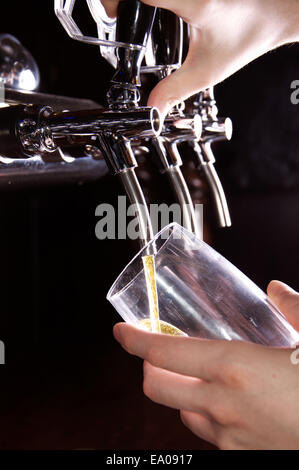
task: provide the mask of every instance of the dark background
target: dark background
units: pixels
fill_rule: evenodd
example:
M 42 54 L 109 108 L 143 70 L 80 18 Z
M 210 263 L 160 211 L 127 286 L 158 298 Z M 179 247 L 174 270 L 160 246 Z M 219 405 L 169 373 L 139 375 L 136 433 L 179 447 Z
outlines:
M 194 436 L 180 423 L 178 413 L 150 402 L 142 393 L 142 362 L 124 353 L 112 337 L 112 325 L 120 319 L 104 298 L 114 279 L 138 248 L 127 241 L 98 241 L 94 234 L 96 206 L 102 202 L 115 204 L 122 191 L 115 178 L 107 174 L 98 182 L 3 190 L 0 199 L 1 286 L 0 337 L 6 344 L 6 364 L 0 371 L 0 449 L 67 449 L 84 448 L 107 449 L 193 449 L 210 447 Z M 299 236 L 298 212 L 299 208 L 299 108 L 290 103 L 290 83 L 298 78 L 299 45 L 290 45 L 262 57 L 217 87 L 216 95 L 221 114 L 233 118 L 234 136 L 232 142 L 219 145 L 216 150 L 217 167 L 227 194 L 233 222 L 231 229 L 217 229 L 210 202 L 203 206 L 211 244 L 264 289 L 271 279 L 278 278 L 299 289 L 298 258 L 297 243 Z M 90 98 L 103 105 L 112 68 L 101 58 L 97 47 L 79 43 L 69 39 L 54 14 L 52 0 L 11 1 L 1 9 L 0 31 L 15 35 L 33 54 L 41 70 L 41 91 L 75 97 Z M 80 15 L 81 24 L 89 22 L 84 11 Z M 156 189 L 158 177 L 153 175 L 150 185 Z

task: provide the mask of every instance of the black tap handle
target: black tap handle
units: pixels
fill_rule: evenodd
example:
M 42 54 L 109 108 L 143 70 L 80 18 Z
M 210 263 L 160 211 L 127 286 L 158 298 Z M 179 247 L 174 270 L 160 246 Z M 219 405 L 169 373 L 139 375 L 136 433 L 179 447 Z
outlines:
M 172 12 L 158 7 L 152 31 L 153 53 L 156 60 L 156 66 L 169 66 L 180 62 L 181 58 L 182 42 L 183 38 L 182 33 L 182 21 Z
M 118 11 L 118 16 L 116 30 L 116 41 L 131 44 L 143 46 L 140 50 L 133 50 L 129 48 L 118 47 L 117 52 L 117 70 L 111 81 L 113 85 L 108 93 L 108 102 L 114 107 L 124 107 L 137 106 L 139 99 L 139 93 L 136 87 L 140 86 L 140 69 L 144 56 L 147 43 L 151 33 L 156 12 L 156 8 L 146 5 L 139 0 L 123 0 L 119 2 Z
M 140 45 L 146 47 L 147 42 L 151 32 L 156 10 L 156 8 L 147 5 L 138 0 L 120 0 L 118 7 L 118 16 L 116 30 L 116 41 Z

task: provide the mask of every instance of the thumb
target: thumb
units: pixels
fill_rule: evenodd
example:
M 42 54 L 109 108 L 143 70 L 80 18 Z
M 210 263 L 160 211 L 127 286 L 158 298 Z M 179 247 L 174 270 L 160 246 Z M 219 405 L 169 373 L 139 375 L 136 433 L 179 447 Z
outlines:
M 286 317 L 291 324 L 299 331 L 299 293 L 298 293 L 287 285 L 279 281 L 271 281 L 267 288 L 267 292 L 270 298 Z
M 164 118 L 171 109 L 176 105 L 184 101 L 196 93 L 208 87 L 200 79 L 200 77 L 194 76 L 194 72 L 187 66 L 183 65 L 178 70 L 158 83 L 151 93 L 148 100 L 148 106 L 154 106 L 158 108 Z
M 208 60 L 204 61 L 199 49 L 200 37 L 200 32 L 194 28 L 191 28 L 189 51 L 185 61 L 181 67 L 176 71 L 158 83 L 151 93 L 148 100 L 148 105 L 157 107 L 160 111 L 164 118 L 171 108 L 197 93 L 215 84 L 212 78 L 211 68 Z

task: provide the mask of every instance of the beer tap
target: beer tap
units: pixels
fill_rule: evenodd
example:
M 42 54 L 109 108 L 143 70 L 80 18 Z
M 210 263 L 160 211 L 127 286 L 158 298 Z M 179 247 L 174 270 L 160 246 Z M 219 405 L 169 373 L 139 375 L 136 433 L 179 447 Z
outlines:
M 130 10 L 135 1 L 119 1 L 117 20 L 107 18 L 101 2 L 96 3 L 92 0 L 87 0 L 94 17 L 98 19 L 99 45 L 103 45 L 102 41 L 106 39 L 113 39 L 114 42 L 110 42 L 109 52 L 105 51 L 105 58 L 115 67 L 115 56 L 118 61 L 118 68 L 112 80 L 112 86 L 108 94 L 108 100 L 112 109 L 137 108 L 139 99 L 138 87 L 140 86 L 139 71 L 143 73 L 156 73 L 160 79 L 166 76 L 180 66 L 182 57 L 183 21 L 171 12 L 161 9 L 151 9 L 137 2 L 138 10 Z M 167 174 L 182 210 L 185 225 L 188 229 L 201 236 L 202 228 L 197 222 L 193 204 L 188 187 L 180 169 L 182 162 L 177 146 L 182 140 L 194 139 L 198 140 L 201 133 L 201 120 L 199 115 L 193 116 L 186 116 L 181 112 L 177 111 L 170 114 L 165 121 L 161 139 L 155 134 L 152 139 L 146 139 L 151 154 L 158 163 L 160 170 Z M 145 36 L 140 14 L 141 10 L 147 11 L 147 22 L 153 21 L 151 30 L 147 29 L 149 34 Z M 120 175 L 125 186 L 128 172 L 123 171 Z M 136 140 L 135 147 L 141 143 L 142 135 Z M 146 65 L 141 66 L 144 55 L 146 59 Z M 128 44 L 126 48 L 118 46 Z M 112 147 L 108 142 L 107 149 Z M 139 50 L 141 45 L 145 50 Z M 85 38 L 87 42 L 91 38 Z
M 201 222 L 197 219 L 191 195 L 188 187 L 180 168 L 183 163 L 178 147 L 181 142 L 189 142 L 198 141 L 201 135 L 202 125 L 199 115 L 192 117 L 187 116 L 182 113 L 173 111 L 175 112 L 169 114 L 165 120 L 162 132 L 159 136 L 148 139 L 148 144 L 152 157 L 155 161 L 161 173 L 166 174 L 171 184 L 173 190 L 182 210 L 184 225 L 185 227 L 200 237 L 202 237 L 202 229 Z
M 232 135 L 232 121 L 228 118 L 218 118 L 218 110 L 214 96 L 214 88 L 213 87 L 201 92 L 194 98 L 193 109 L 191 115 L 195 118 L 199 115 L 202 120 L 202 134 L 199 139 L 197 133 L 192 136 L 190 133 L 187 138 L 180 138 L 177 143 L 180 143 L 188 141 L 194 152 L 194 160 L 197 168 L 202 171 L 207 181 L 214 198 L 218 216 L 219 225 L 222 227 L 227 227 L 231 226 L 231 220 L 226 198 L 221 182 L 214 166 L 216 161 L 211 147 L 214 142 L 224 140 L 230 140 Z M 181 65 L 183 44 L 184 35 L 189 35 L 189 28 L 184 27 L 182 20 L 178 18 L 172 13 L 164 10 L 160 10 L 160 21 L 156 21 L 152 32 L 155 54 L 159 61 L 165 64 L 171 64 L 177 62 L 175 67 L 157 67 L 156 72 L 160 78 L 164 78 Z M 171 27 L 165 32 L 163 25 L 171 23 Z M 158 139 L 162 140 L 163 132 Z M 176 155 L 178 155 L 177 147 L 176 149 Z
M 116 43 L 117 70 L 111 81 L 111 86 L 107 96 L 109 109 L 90 109 L 74 111 L 54 111 L 50 106 L 18 105 L 3 109 L 0 114 L 0 125 L 1 145 L 5 146 L 7 157 L 11 159 L 40 156 L 45 159 L 61 159 L 69 161 L 65 155 L 67 150 L 83 145 L 91 154 L 102 154 L 112 173 L 119 176 L 130 200 L 134 204 L 139 223 L 140 241 L 142 247 L 153 238 L 152 226 L 145 198 L 135 173 L 137 164 L 132 148 L 132 142 L 137 139 L 158 135 L 160 131 L 160 114 L 156 108 L 138 107 L 140 80 L 138 76 L 155 15 L 156 9 L 148 6 L 137 0 L 120 2 L 115 37 Z M 63 1 L 55 0 L 57 17 L 60 8 L 64 9 Z M 69 2 L 65 2 L 69 8 Z
M 172 136 L 171 144 L 164 134 L 165 126 L 159 137 L 153 140 L 161 161 L 164 165 L 163 170 L 168 172 L 171 179 L 176 176 L 174 188 L 179 200 L 187 187 L 183 180 L 179 168 L 182 164 L 177 145 L 183 142 L 188 142 L 193 149 L 196 167 L 202 171 L 212 192 L 217 210 L 219 224 L 222 228 L 231 226 L 231 220 L 226 198 L 222 185 L 214 165 L 216 161 L 211 147 L 214 142 L 224 140 L 230 140 L 232 135 L 232 121 L 228 118 L 219 118 L 214 93 L 214 88 L 212 87 L 196 95 L 194 100 L 192 113 L 188 117 L 194 119 L 193 129 L 199 126 L 196 117 L 200 116 L 202 121 L 202 135 L 195 131 L 179 135 L 177 139 Z M 182 62 L 182 55 L 184 34 L 189 34 L 188 28 L 183 26 L 183 21 L 171 12 L 166 10 L 158 9 L 155 23 L 152 32 L 152 48 L 155 61 L 149 71 L 155 71 L 160 80 L 164 78 L 180 66 Z M 194 232 L 198 231 L 198 225 L 194 223 L 195 219 L 191 214 L 189 228 L 193 228 Z M 185 195 L 185 202 L 191 201 L 189 190 Z M 202 226 L 199 230 L 202 232 Z M 164 156 L 168 154 L 168 158 Z
M 211 146 L 215 141 L 230 140 L 232 135 L 232 123 L 230 118 L 218 118 L 218 110 L 214 96 L 214 89 L 211 87 L 204 91 L 199 93 L 194 100 L 194 107 L 193 112 L 201 115 L 203 127 L 202 135 L 198 142 L 194 141 L 190 143 L 194 151 L 194 160 L 196 165 L 204 174 L 213 194 L 218 216 L 219 224 L 222 228 L 231 226 L 231 220 L 226 198 L 222 185 L 214 165 L 216 161 Z
M 173 190 L 181 208 L 185 227 L 200 237 L 203 233 L 202 222 L 197 219 L 191 195 L 186 182 L 180 168 L 183 163 L 178 147 L 181 142 L 189 142 L 198 141 L 201 135 L 202 127 L 200 115 L 197 113 L 191 116 L 184 114 L 183 109 L 177 107 L 168 114 L 165 120 L 160 136 L 148 139 L 148 145 L 151 154 L 157 163 L 160 171 L 167 175 Z M 155 72 L 159 79 L 164 78 L 178 68 L 181 64 L 182 59 L 183 37 L 183 20 L 168 10 L 158 9 L 152 31 L 151 40 L 151 51 L 146 53 L 147 66 L 142 69 L 145 72 Z
M 117 47 L 116 51 L 117 61 L 117 69 L 111 81 L 111 87 L 107 95 L 110 109 L 122 113 L 131 112 L 137 116 L 141 113 L 150 113 L 150 121 L 152 125 L 152 135 L 157 135 L 160 131 L 160 117 L 157 109 L 145 108 L 139 108 L 140 93 L 139 89 L 141 85 L 140 78 L 140 68 L 144 57 L 145 51 L 152 28 L 157 8 L 150 7 L 137 0 L 121 1 L 118 6 L 118 13 L 115 37 L 116 42 L 122 42 L 130 47 Z M 120 177 L 123 185 L 130 200 L 131 204 L 135 204 L 139 220 L 139 226 L 142 233 L 142 240 L 144 244 L 154 237 L 150 217 L 144 196 L 134 170 L 137 164 L 128 136 L 120 138 L 120 133 L 116 136 L 113 131 L 99 134 L 101 151 L 107 155 L 110 162 L 117 163 L 113 169 Z M 133 129 L 132 138 L 142 138 L 142 133 Z M 140 45 L 142 49 L 132 49 L 129 45 Z
M 183 51 L 183 35 L 184 31 L 183 24 L 183 20 L 170 11 L 161 8 L 157 8 L 156 16 L 153 26 L 150 40 L 146 51 L 145 58 L 146 66 L 141 67 L 141 72 L 146 73 L 155 73 L 159 79 L 163 79 L 175 70 L 181 66 Z
M 149 214 L 143 193 L 135 173 L 137 163 L 133 150 L 141 141 L 146 142 L 151 154 L 158 163 L 160 171 L 167 175 L 182 209 L 185 226 L 198 235 L 202 235 L 202 221 L 198 222 L 188 187 L 181 171 L 182 160 L 178 146 L 183 142 L 189 142 L 193 149 L 197 167 L 203 171 L 211 187 L 218 210 L 220 225 L 230 226 L 230 218 L 226 200 L 222 186 L 214 167 L 215 160 L 211 147 L 216 140 L 229 139 L 231 135 L 231 120 L 219 118 L 212 88 L 200 93 L 195 101 L 193 113 L 185 113 L 183 107 L 177 107 L 168 114 L 162 127 L 159 111 L 155 108 L 139 106 L 140 96 L 140 73 L 154 72 L 161 80 L 181 65 L 183 44 L 183 21 L 171 12 L 146 5 L 139 0 L 120 0 L 117 17 L 109 19 L 100 0 L 87 0 L 87 4 L 98 27 L 98 38 L 83 35 L 71 16 L 76 0 L 55 0 L 55 12 L 66 31 L 74 39 L 99 46 L 102 54 L 116 69 L 107 95 L 108 107 L 104 109 L 82 100 L 75 105 L 73 99 L 70 108 L 64 98 L 57 107 L 50 96 L 12 88 L 19 87 L 20 80 L 14 82 L 5 90 L 6 100 L 15 105 L 0 109 L 0 162 L 4 164 L 19 161 L 26 161 L 26 168 L 37 157 L 47 163 L 56 164 L 77 162 L 82 156 L 95 161 L 103 157 L 112 173 L 119 176 L 130 200 L 137 208 L 142 245 L 147 243 L 153 235 Z M 34 73 L 34 87 L 38 84 L 38 70 L 26 51 L 25 57 Z M 18 53 L 22 47 L 14 40 L 14 47 L 9 49 Z M 12 38 L 8 37 L 1 44 L 12 43 Z M 9 76 L 5 65 L 5 80 Z M 78 148 L 83 149 L 79 155 L 75 153 Z M 19 99 L 22 104 L 16 105 Z M 2 46 L 1 51 L 7 50 Z

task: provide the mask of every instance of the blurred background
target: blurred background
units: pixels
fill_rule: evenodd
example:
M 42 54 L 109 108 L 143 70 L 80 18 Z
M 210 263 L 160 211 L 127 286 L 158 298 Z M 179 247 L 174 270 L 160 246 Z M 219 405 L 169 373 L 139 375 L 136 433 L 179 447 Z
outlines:
M 180 422 L 178 413 L 150 402 L 142 393 L 142 361 L 126 355 L 112 337 L 112 326 L 120 319 L 104 297 L 115 278 L 139 248 L 130 241 L 98 241 L 95 236 L 95 207 L 102 202 L 116 205 L 118 195 L 124 194 L 117 180 L 106 173 L 98 181 L 24 186 L 11 183 L 1 189 L 0 204 L 1 281 L 0 338 L 6 345 L 6 365 L 0 369 L 0 449 L 211 449 L 210 445 L 196 438 Z M 233 224 L 229 229 L 218 229 L 209 194 L 204 183 L 197 178 L 187 162 L 184 170 L 195 201 L 204 203 L 205 240 L 238 267 L 264 290 L 271 279 L 280 279 L 299 291 L 298 252 L 299 228 L 299 106 L 290 104 L 291 82 L 299 78 L 298 62 L 299 45 L 290 45 L 262 57 L 216 87 L 215 92 L 220 115 L 232 117 L 235 133 L 231 142 L 218 144 L 215 150 L 218 170 L 227 195 Z M 102 105 L 106 104 L 105 97 L 113 69 L 101 58 L 98 48 L 73 41 L 68 37 L 55 16 L 52 0 L 11 0 L 2 4 L 0 32 L 13 34 L 30 50 L 41 69 L 41 92 L 91 99 Z M 153 202 L 170 202 L 173 196 L 157 174 L 149 171 L 145 163 L 140 165 L 139 176 L 148 198 Z M 87 10 L 80 13 L 80 22 L 88 24 Z M 153 86 L 148 78 L 149 89 Z

